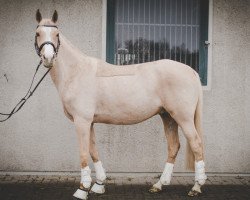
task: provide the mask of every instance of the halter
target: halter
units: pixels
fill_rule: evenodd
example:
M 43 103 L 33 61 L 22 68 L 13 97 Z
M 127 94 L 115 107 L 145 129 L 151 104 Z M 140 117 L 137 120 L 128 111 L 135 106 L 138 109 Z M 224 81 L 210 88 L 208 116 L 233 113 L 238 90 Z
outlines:
M 54 54 L 57 56 L 60 45 L 60 40 L 58 36 L 58 44 L 56 48 L 55 46 L 52 42 L 48 41 L 43 42 L 40 46 L 40 48 L 37 43 L 37 36 L 38 38 L 37 34 L 35 37 L 35 43 L 34 43 L 36 52 L 40 58 L 41 56 L 41 51 L 44 46 L 44 45 L 48 44 L 52 46 L 54 50 Z M 47 27 L 53 27 L 58 29 L 59 28 L 55 25 L 38 25 L 37 28 L 40 26 Z

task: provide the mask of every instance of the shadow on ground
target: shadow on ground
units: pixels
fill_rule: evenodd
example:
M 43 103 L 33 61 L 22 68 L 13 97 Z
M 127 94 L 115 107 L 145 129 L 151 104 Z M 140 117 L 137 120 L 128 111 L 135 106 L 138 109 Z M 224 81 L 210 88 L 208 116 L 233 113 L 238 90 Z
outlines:
M 151 194 L 147 192 L 150 186 L 146 185 L 120 185 L 110 184 L 106 186 L 106 193 L 102 195 L 90 195 L 88 200 L 152 200 L 163 200 L 202 199 L 207 199 L 226 200 L 224 199 L 236 200 L 240 199 L 245 200 L 250 199 L 250 187 L 245 185 L 208 185 L 203 188 L 203 193 L 198 197 L 188 197 L 187 194 L 192 185 L 172 185 L 165 187 L 163 191 L 157 194 Z M 19 183 L 17 184 L 9 183 L 0 184 L 0 199 L 3 200 L 66 200 L 73 199 L 72 195 L 77 188 L 77 185 L 64 183 L 50 184 Z

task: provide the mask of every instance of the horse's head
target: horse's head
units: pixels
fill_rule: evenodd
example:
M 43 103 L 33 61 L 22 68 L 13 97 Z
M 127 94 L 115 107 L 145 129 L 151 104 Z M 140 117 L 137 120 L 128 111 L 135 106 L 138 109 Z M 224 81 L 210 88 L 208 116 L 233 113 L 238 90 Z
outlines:
M 58 28 L 56 24 L 58 17 L 57 11 L 55 10 L 53 15 L 51 19 L 42 19 L 42 16 L 39 10 L 37 10 L 36 15 L 36 19 L 38 23 L 38 25 L 36 30 L 35 41 L 35 46 L 37 53 L 41 58 L 45 67 L 49 68 L 53 66 L 53 62 L 58 52 L 60 44 Z

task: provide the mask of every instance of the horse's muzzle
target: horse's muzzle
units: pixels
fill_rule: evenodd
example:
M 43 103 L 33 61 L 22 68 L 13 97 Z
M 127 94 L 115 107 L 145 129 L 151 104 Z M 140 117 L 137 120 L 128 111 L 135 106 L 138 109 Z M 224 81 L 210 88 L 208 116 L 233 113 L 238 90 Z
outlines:
M 44 67 L 48 68 L 52 68 L 53 66 L 53 60 L 52 58 L 51 62 L 47 62 L 43 60 L 43 63 Z

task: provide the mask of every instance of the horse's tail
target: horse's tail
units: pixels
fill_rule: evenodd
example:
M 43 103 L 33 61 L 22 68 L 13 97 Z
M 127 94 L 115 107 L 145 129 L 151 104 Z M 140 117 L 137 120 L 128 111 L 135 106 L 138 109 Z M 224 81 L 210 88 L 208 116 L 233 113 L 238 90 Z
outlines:
M 200 84 L 199 89 L 199 96 L 196 108 L 194 117 L 194 121 L 195 127 L 201 140 L 202 148 L 203 160 L 204 158 L 204 145 L 203 141 L 202 126 L 202 109 L 203 103 L 202 88 Z M 186 168 L 194 171 L 195 158 L 190 146 L 189 142 L 187 142 L 186 157 Z

